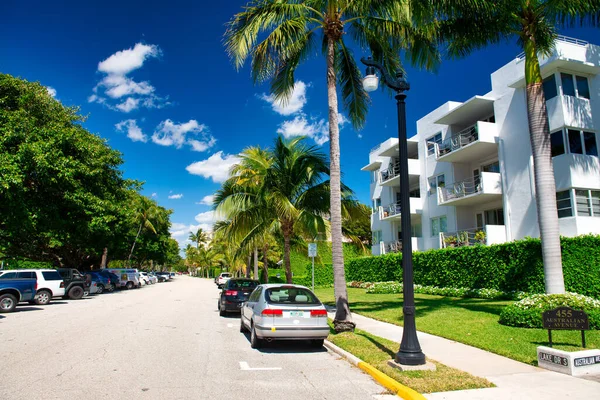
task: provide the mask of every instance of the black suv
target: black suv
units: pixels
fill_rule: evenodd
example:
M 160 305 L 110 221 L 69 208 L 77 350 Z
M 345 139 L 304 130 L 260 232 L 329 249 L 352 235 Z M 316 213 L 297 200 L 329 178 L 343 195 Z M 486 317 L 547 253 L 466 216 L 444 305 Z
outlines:
M 60 274 L 64 280 L 65 292 L 65 296 L 62 298 L 69 299 L 81 299 L 87 291 L 89 293 L 90 282 L 76 269 L 64 268 L 58 268 L 57 270 Z
M 258 280 L 246 279 L 230 279 L 224 284 L 218 304 L 218 308 L 220 316 L 224 316 L 226 312 L 240 312 L 244 302 L 247 301 L 250 295 L 253 291 L 260 283 Z

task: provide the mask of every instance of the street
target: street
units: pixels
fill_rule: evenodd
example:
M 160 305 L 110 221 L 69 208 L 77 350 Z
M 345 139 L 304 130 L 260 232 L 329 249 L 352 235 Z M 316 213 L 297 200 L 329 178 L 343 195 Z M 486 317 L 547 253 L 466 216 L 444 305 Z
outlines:
M 0 315 L 0 356 L 3 372 L 0 387 L 0 399 L 198 399 L 264 398 L 269 399 L 373 399 L 386 392 L 368 376 L 325 349 L 313 350 L 307 345 L 283 343 L 272 344 L 261 351 L 251 349 L 246 335 L 239 332 L 239 316 L 220 317 L 216 308 L 219 291 L 211 280 L 179 276 L 172 281 L 132 290 L 87 297 L 78 301 L 55 300 L 47 306 L 31 306 L 23 303 L 14 313 Z

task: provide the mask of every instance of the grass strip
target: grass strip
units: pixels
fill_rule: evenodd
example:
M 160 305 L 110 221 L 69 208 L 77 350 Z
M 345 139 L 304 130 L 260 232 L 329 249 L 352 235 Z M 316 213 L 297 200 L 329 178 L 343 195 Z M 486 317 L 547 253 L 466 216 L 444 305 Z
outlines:
M 545 329 L 516 328 L 498 324 L 500 310 L 512 301 L 465 298 L 458 298 L 419 294 L 415 294 L 416 316 L 417 330 L 453 340 L 485 350 L 519 361 L 537 366 L 536 351 L 537 346 L 548 344 L 548 335 Z M 367 294 L 365 289 L 348 288 L 351 311 L 374 319 L 403 326 L 402 307 L 402 294 Z M 554 348 L 570 351 L 581 350 L 581 336 L 579 331 L 553 331 Z M 316 293 L 321 300 L 327 304 L 334 305 L 333 288 L 317 288 Z M 587 348 L 600 348 L 600 331 L 586 331 Z M 428 349 L 423 349 L 426 355 Z
M 399 348 L 399 344 L 357 329 L 353 332 L 347 332 L 336 334 L 332 327 L 328 340 L 343 349 L 349 352 L 400 383 L 413 389 L 420 393 L 428 393 L 472 389 L 494 387 L 492 383 L 483 378 L 476 377 L 464 372 L 447 366 L 432 360 L 427 360 L 436 364 L 437 371 L 401 371 L 391 367 L 387 364 L 388 360 L 392 359 Z

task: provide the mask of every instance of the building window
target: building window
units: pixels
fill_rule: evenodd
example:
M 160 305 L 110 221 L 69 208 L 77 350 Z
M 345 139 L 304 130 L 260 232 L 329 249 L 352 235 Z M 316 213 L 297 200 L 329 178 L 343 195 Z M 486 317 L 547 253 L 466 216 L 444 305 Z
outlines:
M 587 216 L 600 217 L 600 191 L 595 190 L 577 189 L 575 191 L 576 200 L 577 216 Z
M 379 171 L 377 170 L 373 171 L 371 171 L 371 183 L 378 183 Z
M 590 99 L 589 85 L 587 77 L 579 76 L 574 75 L 565 73 L 561 73 L 562 91 L 563 95 L 583 98 Z
M 593 132 L 583 132 L 584 143 L 585 147 L 585 151 L 586 155 L 598 156 L 598 151 L 596 138 L 596 134 Z
M 590 92 L 589 90 L 588 77 L 576 76 L 576 84 L 578 95 L 578 96 L 583 98 L 590 99 Z
M 445 216 L 440 216 L 442 217 L 432 218 L 431 221 L 431 236 L 435 236 L 439 235 L 440 232 L 447 232 L 447 217 Z
M 561 218 L 569 217 L 573 216 L 572 209 L 571 199 L 570 194 L 570 189 L 565 191 L 557 192 L 556 196 L 557 200 L 558 217 Z
M 484 212 L 485 220 L 486 225 L 504 225 L 504 213 L 502 208 L 498 209 L 490 210 L 488 210 Z
M 600 191 L 597 191 L 591 190 L 590 193 L 591 202 L 592 206 L 592 212 L 593 216 L 598 217 L 600 217 Z
M 373 231 L 372 240 L 373 238 L 373 244 L 380 244 L 378 243 L 382 241 L 382 232 L 380 231 Z
M 598 150 L 597 146 L 596 133 L 592 132 L 587 132 L 574 129 L 567 129 L 567 136 L 569 148 L 569 153 L 574 154 L 583 154 L 591 156 L 598 156 Z
M 429 156 L 434 154 L 435 152 L 435 144 L 433 143 L 437 143 L 438 145 L 442 143 L 442 133 L 440 132 L 435 135 L 427 139 L 426 138 L 427 151 L 427 155 Z
M 373 213 L 379 212 L 378 211 L 378 210 L 381 205 L 381 199 L 379 198 L 375 198 L 377 199 L 373 199 Z
M 482 172 L 487 172 L 498 173 L 500 172 L 499 161 L 496 161 L 489 164 L 485 165 L 484 164 L 481 168 Z
M 445 187 L 445 178 L 444 173 L 440 175 L 431 177 L 428 179 L 429 185 L 429 194 L 431 195 L 436 193 L 438 187 Z
M 569 129 L 567 130 L 568 134 L 568 138 L 569 148 L 571 154 L 583 154 L 583 148 L 580 131 Z
M 552 157 L 554 157 L 565 153 L 564 139 L 562 130 L 561 130 L 551 133 L 551 153 Z
M 544 79 L 543 82 L 543 87 L 545 98 L 546 102 L 547 101 L 557 96 L 557 89 L 556 85 L 555 76 L 554 75 L 550 75 L 550 76 Z
M 419 188 L 409 191 L 409 197 L 420 198 L 420 188 Z

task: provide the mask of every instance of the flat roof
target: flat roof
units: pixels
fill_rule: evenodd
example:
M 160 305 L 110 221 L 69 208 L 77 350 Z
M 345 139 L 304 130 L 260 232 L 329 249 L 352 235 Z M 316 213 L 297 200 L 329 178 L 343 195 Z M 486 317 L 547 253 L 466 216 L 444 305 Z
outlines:
M 361 171 L 373 171 L 379 169 L 382 163 L 381 161 L 374 161 L 361 168 Z
M 476 119 L 486 114 L 493 114 L 493 106 L 495 99 L 487 96 L 474 96 L 457 107 L 451 110 L 435 121 L 434 124 L 451 125 L 463 122 L 472 122 L 472 120 Z
M 540 71 L 542 76 L 549 75 L 551 71 L 559 68 L 578 73 L 594 75 L 600 74 L 600 67 L 592 63 L 561 57 L 556 58 L 547 62 L 540 66 Z M 524 76 L 508 85 L 510 87 L 515 89 L 520 88 L 525 86 L 525 78 Z

